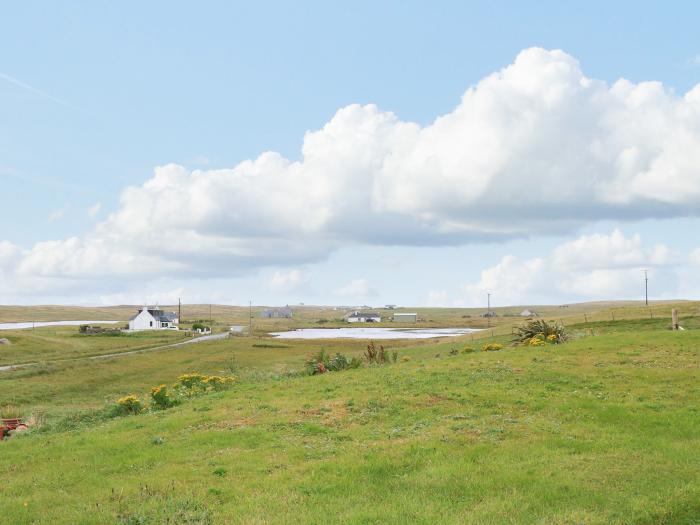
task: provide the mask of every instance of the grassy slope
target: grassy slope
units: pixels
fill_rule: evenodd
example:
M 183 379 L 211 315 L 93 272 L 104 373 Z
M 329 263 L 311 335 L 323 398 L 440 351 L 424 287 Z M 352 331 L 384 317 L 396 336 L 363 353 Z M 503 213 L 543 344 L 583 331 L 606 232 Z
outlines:
M 39 366 L 0 373 L 0 406 L 9 403 L 21 406 L 25 413 L 40 410 L 51 420 L 85 409 L 98 409 L 129 392 L 145 392 L 158 383 L 173 383 L 180 374 L 191 371 L 213 374 L 229 373 L 233 365 L 238 375 L 247 380 L 258 378 L 262 375 L 283 374 L 291 369 L 300 369 L 307 354 L 324 348 L 328 351 L 356 355 L 364 352 L 364 342 L 347 340 L 325 341 L 284 341 L 256 338 L 237 337 L 221 341 L 201 343 L 111 359 L 97 360 L 46 361 Z M 124 339 L 119 337 L 82 336 L 65 329 L 58 332 L 42 328 L 50 334 L 42 335 L 25 332 L 17 336 L 15 345 L 3 348 L 27 347 L 33 345 L 37 337 L 46 342 L 45 353 L 59 353 L 65 349 L 78 352 L 70 346 L 76 343 L 88 345 L 80 351 L 95 353 L 103 344 Z M 154 346 L 159 337 L 167 337 L 166 343 L 177 334 L 171 332 L 133 334 L 125 338 L 133 344 L 124 350 L 138 348 L 148 341 L 150 346 Z M 454 342 L 441 343 L 436 346 L 429 341 L 405 351 L 413 355 L 431 355 Z M 386 348 L 402 348 L 416 343 L 409 341 L 386 342 Z
M 0 345 L 0 366 L 4 365 L 70 359 L 150 348 L 175 343 L 186 339 L 185 333 L 167 330 L 147 332 L 123 333 L 116 335 L 83 335 L 78 332 L 78 327 L 46 327 L 33 330 L 10 330 L 1 332 L 0 336 L 10 339 L 11 345 Z
M 0 513 L 13 523 L 213 523 L 677 523 L 697 523 L 700 519 L 698 380 L 700 331 L 637 330 L 628 322 L 625 332 L 582 338 L 561 347 L 542 350 L 518 349 L 432 358 L 427 346 L 410 363 L 310 377 L 245 381 L 231 391 L 202 398 L 166 412 L 118 419 L 93 428 L 51 435 L 35 435 L 2 443 L 0 466 L 12 482 L 0 485 Z

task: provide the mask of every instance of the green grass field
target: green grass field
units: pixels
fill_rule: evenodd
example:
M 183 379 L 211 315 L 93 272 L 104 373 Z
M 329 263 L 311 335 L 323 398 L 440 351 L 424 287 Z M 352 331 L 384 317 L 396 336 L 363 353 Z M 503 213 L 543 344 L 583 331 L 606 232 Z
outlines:
M 33 338 L 45 336 L 42 365 L 0 374 L 0 402 L 15 402 L 27 413 L 44 412 L 45 427 L 0 443 L 0 466 L 8 478 L 0 487 L 0 514 L 8 523 L 202 523 L 374 523 L 691 524 L 700 523 L 700 323 L 695 302 L 682 305 L 684 332 L 669 331 L 668 304 L 647 311 L 628 305 L 574 311 L 562 320 L 574 338 L 566 344 L 541 348 L 508 347 L 498 352 L 449 353 L 490 340 L 507 341 L 514 319 L 499 322 L 493 339 L 488 331 L 475 339 L 386 342 L 409 360 L 390 365 L 309 376 L 297 374 L 307 354 L 322 349 L 359 356 L 365 348 L 362 341 L 281 341 L 263 337 L 240 337 L 105 360 L 63 359 L 67 351 L 78 357 L 108 351 L 100 336 L 75 336 L 75 329 L 14 333 L 12 349 L 40 347 Z M 97 416 L 120 395 L 133 392 L 143 396 L 155 384 L 172 382 L 182 372 L 229 373 L 234 370 L 239 379 L 230 391 L 205 395 L 168 410 L 110 419 Z M 437 312 L 445 323 L 469 314 Z

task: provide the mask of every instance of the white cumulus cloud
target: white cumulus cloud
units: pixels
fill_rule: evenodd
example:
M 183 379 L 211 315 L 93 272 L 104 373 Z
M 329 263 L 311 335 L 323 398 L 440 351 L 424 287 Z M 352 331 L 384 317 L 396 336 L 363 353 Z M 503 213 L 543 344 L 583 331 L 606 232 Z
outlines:
M 468 88 L 456 108 L 424 127 L 372 105 L 350 105 L 339 110 L 321 129 L 305 134 L 300 160 L 293 161 L 271 151 L 227 169 L 190 170 L 175 164 L 160 166 L 146 182 L 123 190 L 118 209 L 85 236 L 43 241 L 25 249 L 11 271 L 22 276 L 80 280 L 118 275 L 147 280 L 154 275 L 207 277 L 242 273 L 264 266 L 289 267 L 321 260 L 340 245 L 363 244 L 432 246 L 571 232 L 592 221 L 700 215 L 700 84 L 681 96 L 658 82 L 635 83 L 622 79 L 612 84 L 586 77 L 576 59 L 562 51 L 533 48 L 522 51 L 512 63 Z M 631 265 L 650 258 L 635 248 L 635 239 L 601 248 L 593 238 L 591 250 L 606 249 L 613 261 Z M 505 261 L 484 278 L 487 282 L 518 268 L 516 261 Z M 581 264 L 577 256 L 555 255 L 553 265 L 563 270 Z M 525 286 L 513 281 L 511 289 Z
M 352 280 L 344 286 L 336 290 L 336 295 L 352 298 L 365 298 L 377 295 L 377 291 L 371 287 L 366 278 L 358 278 Z

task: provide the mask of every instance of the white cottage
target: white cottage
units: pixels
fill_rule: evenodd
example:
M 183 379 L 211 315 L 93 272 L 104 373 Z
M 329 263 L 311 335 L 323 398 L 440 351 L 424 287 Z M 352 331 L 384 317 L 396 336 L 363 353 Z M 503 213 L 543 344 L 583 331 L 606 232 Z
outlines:
M 346 315 L 346 320 L 351 323 L 358 322 L 381 322 L 381 317 L 378 313 L 370 312 L 358 312 L 356 311 Z
M 145 305 L 140 311 L 129 320 L 129 330 L 157 330 L 166 329 L 177 330 L 179 321 L 177 314 L 174 312 L 167 312 L 156 308 L 150 309 Z

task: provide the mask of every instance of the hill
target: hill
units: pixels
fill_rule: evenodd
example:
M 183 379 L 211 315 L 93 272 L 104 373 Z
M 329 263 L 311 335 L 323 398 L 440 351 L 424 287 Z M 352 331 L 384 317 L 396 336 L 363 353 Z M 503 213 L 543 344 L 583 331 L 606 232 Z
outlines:
M 286 355 L 287 365 L 303 360 L 302 345 L 285 348 L 256 348 L 270 359 L 257 372 L 246 364 L 232 390 L 202 396 L 167 410 L 110 419 L 77 419 L 1 443 L 0 465 L 9 480 L 0 487 L 0 513 L 12 523 L 606 523 L 697 523 L 700 519 L 698 385 L 700 361 L 700 324 L 696 318 L 686 319 L 686 332 L 667 331 L 667 319 L 591 322 L 568 327 L 575 339 L 565 344 L 540 348 L 507 347 L 499 352 L 460 352 L 470 341 L 399 345 L 398 352 L 411 360 L 388 365 L 310 376 L 282 372 L 274 356 Z M 121 384 L 145 393 L 145 378 L 138 373 L 134 383 L 120 376 Z M 147 365 L 147 354 L 120 361 Z M 175 360 L 182 372 L 201 363 Z M 204 349 L 202 363 L 206 363 L 215 353 Z M 250 350 L 238 349 L 242 361 Z M 151 367 L 153 379 L 162 377 Z

